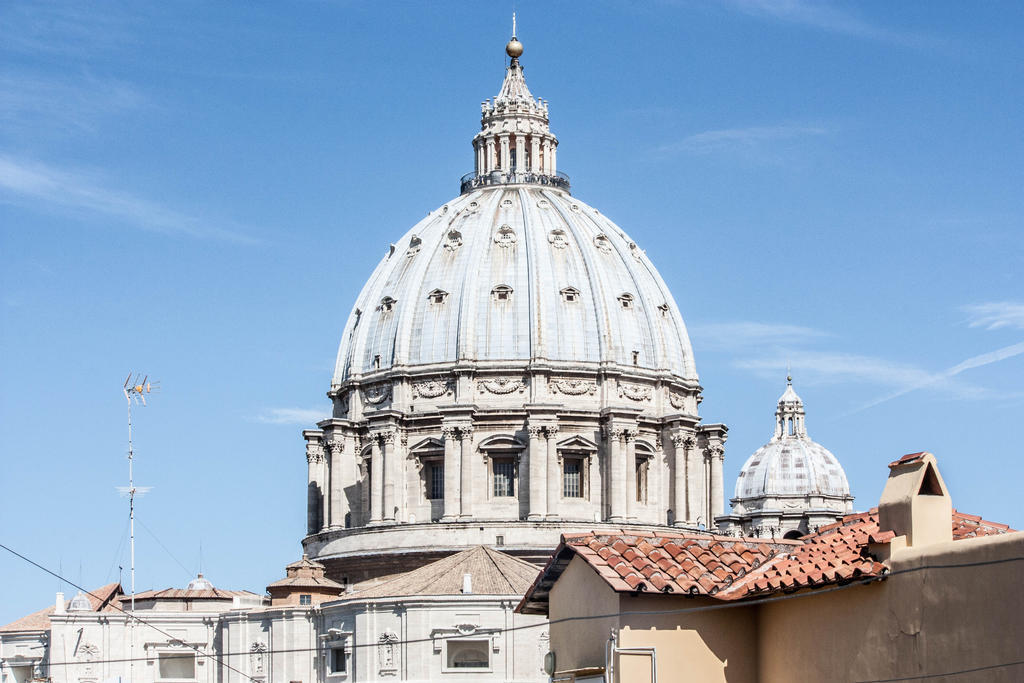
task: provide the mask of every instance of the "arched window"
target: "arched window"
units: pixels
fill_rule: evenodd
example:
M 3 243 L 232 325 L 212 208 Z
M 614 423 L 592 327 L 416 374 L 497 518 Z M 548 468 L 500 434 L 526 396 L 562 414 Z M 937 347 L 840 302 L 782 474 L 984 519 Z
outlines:
M 648 504 L 650 470 L 654 459 L 654 451 L 648 443 L 639 440 L 636 445 L 635 474 L 636 485 L 635 500 L 642 504 Z

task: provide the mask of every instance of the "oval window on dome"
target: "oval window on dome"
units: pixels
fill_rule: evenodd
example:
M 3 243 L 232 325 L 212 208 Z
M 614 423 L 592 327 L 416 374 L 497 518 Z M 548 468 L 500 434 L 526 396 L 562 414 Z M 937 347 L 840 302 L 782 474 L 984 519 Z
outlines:
M 546 209 L 550 207 L 550 203 L 545 199 L 541 199 L 536 204 L 538 208 Z
M 511 199 L 505 199 L 501 202 L 501 206 L 504 208 L 510 208 L 514 205 Z
M 568 239 L 565 231 L 561 229 L 554 229 L 549 233 L 548 240 L 552 247 L 559 249 L 565 249 L 568 245 Z
M 463 242 L 462 237 L 462 233 L 457 230 L 453 229 L 448 232 L 444 246 L 445 249 L 453 252 L 461 246 Z
M 502 247 L 510 247 L 515 245 L 517 238 L 515 231 L 508 225 L 502 225 L 496 232 L 494 238 L 495 243 Z
M 610 253 L 612 250 L 611 242 L 605 234 L 599 234 L 594 239 L 594 244 L 598 250 L 604 253 Z
M 574 203 L 570 205 L 570 209 L 574 212 L 579 212 L 581 207 L 577 204 Z

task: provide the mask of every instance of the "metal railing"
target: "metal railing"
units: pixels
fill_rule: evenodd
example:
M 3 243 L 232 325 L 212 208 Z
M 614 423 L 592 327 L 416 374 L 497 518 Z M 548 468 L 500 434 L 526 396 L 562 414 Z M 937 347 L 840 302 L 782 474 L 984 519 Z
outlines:
M 460 181 L 460 194 L 464 194 L 480 187 L 510 184 L 534 184 L 550 186 L 570 192 L 570 181 L 569 176 L 561 172 L 551 175 L 528 172 L 505 172 L 496 170 L 489 173 L 479 175 L 475 172 L 465 174 Z

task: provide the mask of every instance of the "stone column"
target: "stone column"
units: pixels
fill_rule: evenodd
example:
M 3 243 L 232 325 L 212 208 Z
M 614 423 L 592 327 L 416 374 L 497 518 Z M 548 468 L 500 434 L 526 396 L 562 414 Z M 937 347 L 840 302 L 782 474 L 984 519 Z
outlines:
M 610 501 L 610 510 L 609 521 L 624 521 L 626 514 L 626 502 L 627 496 L 625 476 L 626 463 L 624 453 L 621 445 L 622 429 L 617 427 L 607 426 L 605 430 L 609 462 L 608 472 L 609 476 L 608 489 Z
M 709 447 L 710 471 L 710 497 L 711 501 L 707 525 L 708 529 L 715 529 L 715 517 L 723 514 L 724 501 L 723 476 L 724 447 L 718 443 Z
M 695 444 L 686 450 L 687 493 L 686 497 L 687 505 L 687 521 L 696 525 L 698 517 L 702 517 L 704 508 L 704 459 L 700 451 Z
M 551 154 L 551 144 L 549 139 L 545 139 L 543 142 L 543 173 L 547 175 L 552 175 Z
M 371 476 L 370 499 L 370 524 L 379 524 L 382 520 L 383 484 L 385 475 L 379 434 L 374 433 L 370 434 L 371 442 L 371 453 L 370 470 Z
M 308 481 L 307 490 L 307 534 L 313 534 L 319 532 L 323 524 L 323 505 L 322 484 L 320 480 L 320 472 L 323 459 L 323 446 L 321 442 L 311 440 L 306 443 L 306 455 L 308 468 L 307 477 Z
M 324 444 L 328 447 L 325 454 L 328 466 L 329 482 L 329 526 L 343 528 L 345 524 L 345 516 L 349 513 L 348 500 L 344 493 L 344 482 L 345 484 L 343 459 L 344 449 L 344 437 L 337 435 L 331 440 Z
M 483 141 L 478 141 L 475 148 L 476 171 L 477 175 L 484 173 L 484 152 L 485 146 Z
M 471 425 L 459 426 L 459 431 L 461 450 L 461 513 L 460 518 L 469 518 L 473 517 L 474 475 L 475 471 L 472 444 L 473 429 Z
M 674 465 L 673 488 L 673 508 L 675 517 L 674 526 L 683 526 L 690 518 L 687 479 L 687 469 L 689 452 L 696 446 L 696 440 L 691 434 L 677 433 L 672 436 L 672 441 L 674 449 L 673 460 Z
M 534 425 L 527 426 L 529 437 L 529 442 L 527 468 L 528 496 L 528 520 L 542 520 L 546 512 L 546 491 L 544 480 L 546 470 L 544 448 L 542 444 L 543 427 Z
M 502 135 L 500 138 L 500 157 L 499 166 L 502 172 L 506 173 L 510 172 L 510 140 L 508 135 Z
M 527 161 L 525 140 L 524 136 L 516 134 L 516 167 L 514 170 L 518 173 L 525 173 L 528 165 Z
M 547 442 L 546 457 L 546 519 L 558 519 L 560 511 L 561 489 L 561 467 L 557 452 L 557 437 L 559 429 L 558 425 L 547 425 L 545 429 Z M 582 490 L 584 472 L 580 472 Z
M 387 430 L 380 433 L 381 447 L 381 457 L 383 468 L 382 517 L 384 521 L 395 522 L 395 481 L 396 477 L 395 430 Z
M 627 428 L 622 431 L 625 442 L 625 486 L 626 490 L 625 505 L 625 518 L 632 521 L 636 519 L 636 510 L 638 506 L 637 485 L 636 450 L 636 445 L 635 441 L 639 431 L 635 428 Z
M 489 173 L 494 170 L 495 146 L 494 138 L 488 138 L 486 141 L 486 146 L 484 170 L 485 173 Z
M 444 426 L 442 430 L 444 445 L 444 496 L 442 521 L 456 521 L 459 515 L 461 479 L 459 455 L 457 441 L 458 429 L 453 426 Z
M 530 169 L 533 173 L 543 173 L 543 171 L 540 167 L 540 144 L 539 139 L 535 136 L 531 136 L 530 140 L 531 144 Z
M 550 152 L 551 157 L 550 166 L 551 167 L 550 174 L 554 176 L 557 172 L 557 168 L 556 159 L 557 159 L 556 144 L 552 144 Z

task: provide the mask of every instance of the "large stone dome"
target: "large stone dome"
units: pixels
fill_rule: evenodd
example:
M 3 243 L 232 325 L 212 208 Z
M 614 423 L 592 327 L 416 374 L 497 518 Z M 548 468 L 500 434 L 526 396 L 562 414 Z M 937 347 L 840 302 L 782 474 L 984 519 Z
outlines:
M 360 584 L 477 544 L 495 545 L 524 558 L 542 561 L 564 533 L 581 528 L 708 528 L 723 508 L 724 424 L 703 424 L 698 414 L 701 392 L 688 335 L 676 303 L 651 261 L 626 233 L 599 212 L 571 195 L 568 177 L 556 169 L 558 139 L 550 132 L 547 103 L 530 95 L 516 51 L 512 50 L 500 94 L 482 104 L 479 132 L 473 137 L 474 171 L 461 178 L 460 195 L 432 212 L 394 243 L 364 286 L 346 323 L 331 384 L 332 416 L 304 432 L 308 470 L 306 554 L 324 564 L 331 579 Z
M 535 361 L 595 369 L 607 363 L 664 372 L 688 380 L 697 380 L 690 341 L 676 303 L 651 261 L 628 235 L 604 215 L 561 189 L 539 185 L 503 185 L 473 189 L 435 210 L 398 240 L 365 285 L 348 320 L 339 350 L 333 384 L 383 370 L 472 360 L 480 364 Z

